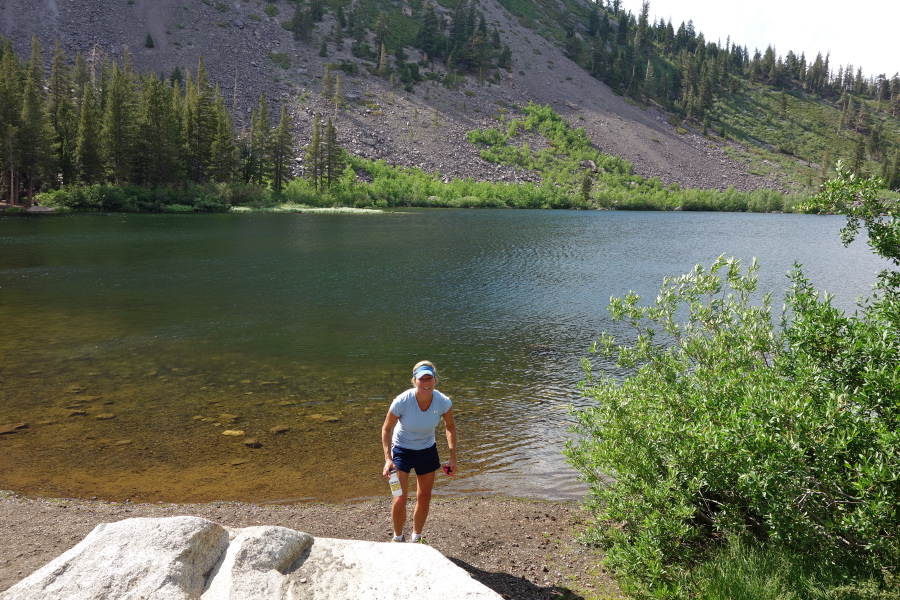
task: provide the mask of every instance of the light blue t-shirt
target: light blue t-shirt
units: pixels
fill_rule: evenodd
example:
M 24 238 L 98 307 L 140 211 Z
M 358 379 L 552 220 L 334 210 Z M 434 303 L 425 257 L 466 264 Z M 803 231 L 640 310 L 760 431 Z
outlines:
M 409 450 L 420 450 L 428 448 L 436 443 L 435 430 L 442 416 L 452 408 L 452 402 L 449 398 L 437 390 L 433 390 L 432 402 L 427 411 L 420 410 L 415 395 L 415 387 L 398 395 L 391 403 L 390 412 L 400 418 L 393 431 L 392 444 Z

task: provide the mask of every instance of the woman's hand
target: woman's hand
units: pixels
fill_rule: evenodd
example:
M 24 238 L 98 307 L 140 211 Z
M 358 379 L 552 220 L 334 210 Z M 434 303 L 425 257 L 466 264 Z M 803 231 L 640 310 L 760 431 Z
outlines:
M 455 458 L 451 458 L 446 465 L 446 469 L 445 473 L 449 476 L 455 476 L 457 473 L 457 466 Z
M 390 477 L 390 471 L 396 469 L 392 460 L 386 460 L 383 470 L 383 477 L 388 478 Z

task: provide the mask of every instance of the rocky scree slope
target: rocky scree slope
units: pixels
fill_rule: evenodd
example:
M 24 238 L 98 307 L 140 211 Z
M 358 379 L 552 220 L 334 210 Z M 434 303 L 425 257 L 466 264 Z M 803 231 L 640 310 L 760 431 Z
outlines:
M 272 3 L 255 0 L 70 0 L 7 0 L 0 11 L 0 33 L 12 41 L 20 57 L 28 58 L 32 34 L 39 36 L 48 62 L 55 40 L 60 40 L 71 59 L 79 51 L 87 58 L 122 58 L 127 47 L 136 71 L 169 75 L 176 66 L 195 72 L 198 58 L 202 56 L 211 80 L 219 85 L 239 127 L 248 126 L 250 113 L 264 93 L 274 119 L 285 102 L 295 120 L 298 172 L 302 172 L 302 146 L 309 141 L 314 112 L 333 117 L 341 145 L 353 153 L 404 166 L 416 166 L 430 172 L 489 181 L 539 181 L 538 175 L 486 162 L 466 139 L 466 131 L 498 125 L 503 109 L 532 102 L 550 105 L 574 126 L 584 128 L 598 150 L 630 160 L 636 174 L 686 188 L 740 189 L 778 188 L 774 172 L 765 177 L 748 173 L 744 164 L 730 159 L 724 150 L 724 142 L 709 139 L 694 132 L 679 135 L 661 110 L 639 106 L 616 94 L 565 57 L 560 50 L 535 33 L 523 27 L 495 0 L 481 0 L 479 6 L 490 27 L 496 26 L 512 51 L 513 69 L 501 72 L 500 80 L 480 83 L 473 77 L 454 91 L 432 80 L 417 84 L 413 94 L 365 71 L 365 62 L 350 56 L 348 39 L 342 51 L 329 42 L 327 58 L 318 56 L 324 33 L 330 32 L 335 16 L 326 14 L 309 43 L 298 42 L 279 24 L 293 15 L 293 5 L 282 0 Z M 320 96 L 326 63 L 355 60 L 360 66 L 358 76 L 341 73 L 344 92 L 352 101 L 340 110 Z M 279 66 L 269 56 L 284 55 Z M 155 47 L 144 46 L 149 33 Z M 408 48 L 409 61 L 420 57 Z

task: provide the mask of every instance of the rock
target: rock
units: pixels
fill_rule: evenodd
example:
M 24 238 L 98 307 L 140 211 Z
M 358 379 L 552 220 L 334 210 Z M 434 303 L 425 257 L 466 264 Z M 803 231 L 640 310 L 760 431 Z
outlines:
M 130 445 L 134 442 L 130 439 L 125 439 L 123 440 L 117 441 L 116 444 L 118 446 L 123 446 Z
M 242 599 L 247 598 L 283 598 L 288 584 L 287 571 L 314 540 L 310 535 L 283 527 L 269 526 L 243 528 L 230 543 L 224 556 L 211 575 L 212 581 L 200 600 L 210 600 L 224 598 Z
M 292 428 L 285 426 L 281 425 L 277 425 L 269 429 L 270 433 L 276 435 L 288 432 Z
M 235 459 L 230 462 L 231 467 L 232 466 L 238 466 L 249 463 L 250 461 L 251 460 L 244 458 L 240 458 L 242 459 Z
M 245 434 L 244 430 L 226 430 L 222 432 L 222 435 L 229 436 L 240 437 L 245 435 Z
M 297 402 L 292 401 L 288 401 L 287 400 L 283 401 L 279 401 L 278 406 L 286 407 L 287 406 L 295 406 Z
M 101 414 L 97 414 L 95 418 L 99 420 L 107 420 L 114 419 L 115 415 L 111 413 L 99 413 Z
M 225 421 L 232 421 L 230 422 L 236 421 L 240 419 L 241 418 L 237 415 L 226 413 L 221 413 L 223 414 L 219 414 L 219 419 Z
M 244 445 L 249 448 L 261 448 L 262 444 L 258 440 L 257 438 L 245 438 L 243 442 Z
M 339 422 L 341 418 L 334 416 L 329 416 L 318 414 L 309 415 L 309 419 L 321 423 L 332 423 Z
M 75 410 L 70 412 L 68 416 L 71 417 L 82 416 L 86 416 L 87 414 L 85 411 L 81 410 Z
M 12 434 L 29 427 L 29 424 L 25 422 L 19 423 L 13 423 L 4 425 L 0 425 L 0 435 Z
M 156 600 L 283 600 L 301 598 L 314 600 L 363 599 L 498 600 L 502 597 L 480 583 L 433 548 L 416 544 L 395 544 L 321 538 L 314 539 L 306 533 L 271 525 L 231 530 L 199 517 L 132 518 L 96 527 L 83 541 L 6 591 L 2 600 L 102 600 L 152 598 Z
M 228 545 L 228 532 L 222 527 L 205 519 L 184 516 L 165 519 L 128 519 L 115 523 L 99 525 L 80 543 L 8 590 L 2 600 L 23 600 L 40 598 L 44 600 L 109 600 L 117 598 L 154 598 L 160 600 L 183 600 L 200 597 L 206 582 L 204 577 L 216 564 Z

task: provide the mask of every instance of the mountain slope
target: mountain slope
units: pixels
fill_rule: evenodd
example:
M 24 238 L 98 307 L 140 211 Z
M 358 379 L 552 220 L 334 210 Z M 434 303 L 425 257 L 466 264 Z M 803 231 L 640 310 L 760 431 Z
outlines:
M 525 28 L 495 0 L 483 0 L 479 6 L 490 27 L 498 27 L 502 41 L 512 49 L 513 68 L 497 79 L 480 83 L 472 76 L 456 90 L 432 80 L 418 84 L 412 93 L 366 72 L 366 61 L 352 57 L 347 43 L 341 52 L 328 43 L 328 57 L 318 56 L 323 37 L 331 28 L 335 17 L 327 13 L 309 43 L 297 42 L 279 23 L 291 18 L 294 4 L 286 2 L 187 0 L 8 0 L 0 13 L 0 33 L 12 41 L 21 57 L 28 57 L 31 35 L 38 35 L 48 61 L 54 42 L 59 39 L 72 59 L 78 50 L 86 57 L 123 59 L 123 50 L 128 47 L 136 72 L 153 71 L 167 76 L 176 67 L 194 72 L 200 55 L 212 80 L 218 82 L 239 126 L 249 124 L 250 110 L 258 104 L 260 93 L 267 96 L 273 115 L 285 101 L 295 118 L 299 165 L 303 154 L 299 147 L 308 142 L 314 111 L 333 116 L 341 145 L 355 153 L 446 175 L 488 180 L 536 180 L 536 176 L 485 162 L 464 137 L 468 130 L 493 126 L 518 104 L 548 103 L 576 127 L 583 127 L 599 150 L 630 160 L 637 174 L 688 187 L 746 190 L 779 187 L 773 175 L 765 178 L 748 173 L 746 167 L 725 155 L 721 141 L 712 141 L 694 132 L 679 135 L 663 111 L 642 108 L 613 93 L 609 87 L 593 78 L 542 37 Z M 357 100 L 338 110 L 320 96 L 325 63 L 357 62 L 358 75 L 341 73 L 344 93 Z M 421 57 L 408 49 L 410 62 Z M 149 33 L 154 48 L 145 47 Z

